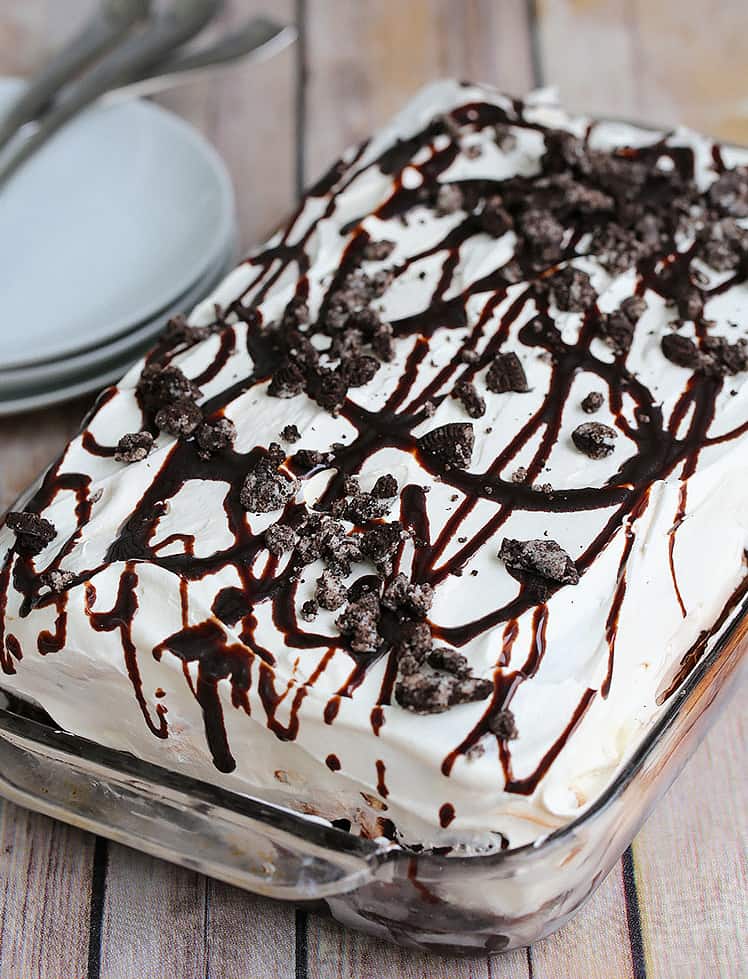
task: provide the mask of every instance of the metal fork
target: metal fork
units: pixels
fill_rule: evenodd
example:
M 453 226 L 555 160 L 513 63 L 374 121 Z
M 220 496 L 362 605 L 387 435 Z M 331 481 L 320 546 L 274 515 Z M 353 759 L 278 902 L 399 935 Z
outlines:
M 131 37 L 127 37 L 81 77 L 70 84 L 52 108 L 43 118 L 38 127 L 10 156 L 0 168 L 0 186 L 8 179 L 12 173 L 69 120 L 105 92 L 140 78 L 176 49 L 198 34 L 223 6 L 223 0 L 175 0 L 171 8 L 163 14 L 149 20 L 145 29 Z
M 36 118 L 44 111 L 63 85 L 78 75 L 123 39 L 135 25 L 145 20 L 150 10 L 151 0 L 104 0 L 81 31 L 44 66 L 31 84 L 25 89 L 6 115 L 0 121 L 0 150 L 4 147 L 22 126 Z

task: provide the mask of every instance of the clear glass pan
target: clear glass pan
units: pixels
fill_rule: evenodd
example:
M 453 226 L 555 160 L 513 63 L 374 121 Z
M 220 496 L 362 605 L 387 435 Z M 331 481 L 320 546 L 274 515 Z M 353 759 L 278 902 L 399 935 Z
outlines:
M 270 898 L 323 905 L 343 924 L 398 943 L 435 951 L 480 955 L 530 944 L 562 926 L 583 904 L 618 860 L 657 801 L 669 787 L 737 685 L 748 641 L 748 601 L 670 700 L 643 743 L 604 794 L 579 818 L 537 844 L 488 855 L 450 857 L 427 852 L 415 854 L 388 842 L 358 838 L 312 818 L 214 787 L 59 731 L 35 718 L 32 710 L 13 700 L 0 710 L 0 793 L 11 801 Z

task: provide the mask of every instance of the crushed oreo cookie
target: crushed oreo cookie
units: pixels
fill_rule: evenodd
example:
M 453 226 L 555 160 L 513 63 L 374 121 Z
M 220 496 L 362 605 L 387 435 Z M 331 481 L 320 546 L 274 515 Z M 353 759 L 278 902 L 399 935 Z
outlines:
M 529 388 L 524 368 L 520 359 L 515 352 L 505 352 L 497 355 L 491 363 L 486 376 L 486 385 L 490 392 L 498 393 L 517 392 L 521 393 L 528 392 Z
M 313 621 L 316 617 L 319 611 L 319 608 L 317 604 L 314 600 L 307 600 L 302 605 L 299 612 L 300 616 L 304 621 L 309 622 Z
M 76 576 L 73 572 L 56 569 L 52 569 L 43 573 L 40 577 L 40 583 L 48 587 L 54 594 L 60 594 L 66 590 L 75 580 Z
M 550 539 L 522 540 L 504 538 L 498 556 L 503 561 L 507 568 L 521 576 L 526 574 L 555 583 L 576 585 L 580 579 L 576 566 L 568 554 L 562 549 L 558 543 Z
M 136 393 L 143 408 L 148 414 L 154 414 L 161 408 L 179 401 L 193 401 L 201 395 L 200 389 L 184 375 L 180 368 L 173 366 L 162 366 L 155 363 L 144 367 L 136 387 Z
M 414 584 L 402 573 L 398 573 L 385 588 L 382 597 L 382 605 L 390 610 L 419 618 L 425 617 L 430 609 L 434 598 L 434 590 L 429 583 Z
M 401 672 L 395 685 L 395 699 L 400 706 L 417 713 L 440 713 L 455 705 L 485 700 L 492 694 L 494 687 L 492 680 L 476 678 L 469 676 L 456 676 L 450 673 L 438 671 L 428 665 L 424 665 L 414 672 L 405 674 Z
M 603 314 L 600 318 L 598 331 L 601 338 L 605 340 L 617 356 L 624 356 L 630 349 L 633 341 L 636 324 L 646 310 L 647 306 L 646 302 L 641 296 L 631 296 L 623 301 L 618 310 Z
M 57 534 L 56 528 L 52 522 L 34 513 L 11 511 L 6 514 L 5 521 L 6 526 L 14 532 L 16 540 L 16 550 L 21 554 L 33 556 L 41 552 L 47 544 L 54 540 Z
M 275 556 L 280 556 L 285 552 L 293 548 L 296 538 L 295 530 L 290 526 L 279 523 L 275 523 L 268 527 L 265 532 L 263 537 L 265 545 L 270 553 Z
M 191 436 L 201 422 L 203 417 L 201 409 L 192 399 L 181 398 L 164 406 L 157 411 L 154 421 L 157 429 L 177 438 L 185 438 Z
M 378 499 L 393 499 L 399 494 L 399 488 L 397 480 L 392 474 L 384 474 L 378 477 L 371 491 L 371 495 Z
M 380 608 L 378 596 L 372 592 L 367 592 L 355 601 L 350 602 L 344 611 L 336 620 L 336 624 L 341 633 L 348 638 L 351 650 L 356 653 L 369 654 L 375 653 L 380 649 L 383 640 L 378 631 L 378 626 L 380 615 Z
M 445 647 L 436 647 L 428 654 L 427 659 L 428 664 L 434 668 L 442 671 L 447 672 L 459 677 L 466 677 L 470 675 L 470 667 L 467 658 L 461 653 L 453 648 Z
M 259 514 L 271 512 L 282 508 L 291 499 L 295 496 L 299 485 L 297 480 L 282 473 L 267 459 L 262 459 L 256 463 L 254 467 L 246 476 L 240 493 L 240 502 L 243 508 L 251 513 Z
M 320 607 L 333 612 L 342 606 L 346 600 L 347 590 L 340 577 L 329 570 L 325 570 L 317 580 L 315 594 L 315 600 Z
M 663 336 L 661 340 L 661 348 L 664 355 L 670 362 L 679 366 L 694 369 L 698 367 L 700 361 L 699 350 L 693 340 L 678 333 L 671 333 Z
M 739 166 L 722 173 L 708 189 L 707 196 L 711 204 L 724 214 L 734 218 L 743 218 L 748 217 L 748 166 Z
M 573 430 L 571 437 L 573 442 L 577 449 L 592 459 L 598 460 L 606 457 L 614 451 L 614 442 L 617 437 L 617 431 L 613 428 L 599 422 L 585 422 Z
M 124 434 L 118 442 L 114 456 L 116 461 L 130 464 L 141 461 L 147 457 L 153 447 L 154 441 L 153 435 L 147 431 Z
M 702 348 L 699 368 L 702 373 L 716 377 L 730 376 L 748 370 L 748 339 L 740 338 L 732 345 L 725 337 L 709 335 L 704 337 L 701 343 Z
M 601 408 L 604 402 L 604 398 L 602 393 L 597 391 L 592 391 L 585 396 L 581 402 L 581 406 L 584 412 L 588 414 L 594 414 Z
M 284 463 L 286 457 L 286 453 L 278 442 L 273 441 L 268 444 L 267 451 L 267 458 L 273 465 L 277 467 Z
M 433 456 L 447 468 L 464 469 L 470 465 L 474 446 L 474 431 L 471 423 L 448 423 L 428 432 L 419 439 L 419 445 L 421 450 Z
M 461 402 L 468 415 L 473 418 L 478 418 L 483 416 L 486 411 L 486 404 L 485 400 L 479 393 L 474 383 L 465 380 L 461 380 L 454 386 L 451 396 Z
M 403 672 L 413 671 L 424 661 L 433 647 L 433 638 L 430 627 L 426 621 L 404 621 L 398 633 L 398 639 L 395 647 L 395 651 Z
M 209 459 L 214 455 L 232 448 L 237 436 L 236 427 L 232 420 L 223 416 L 213 421 L 203 421 L 196 430 L 195 436 L 198 447 L 198 454 L 204 459 Z
M 284 399 L 295 397 L 304 391 L 306 382 L 304 373 L 300 367 L 293 363 L 284 363 L 272 375 L 268 389 L 268 396 Z
M 392 497 L 384 498 L 376 496 L 372 493 L 355 490 L 348 499 L 336 501 L 333 507 L 333 515 L 342 517 L 356 524 L 362 525 L 368 522 L 379 518 L 388 513 L 392 505 Z
M 478 225 L 480 229 L 493 237 L 499 238 L 514 226 L 513 218 L 504 206 L 504 202 L 500 195 L 492 195 L 485 200 L 481 210 L 477 216 Z
M 374 563 L 379 573 L 386 576 L 392 572 L 392 559 L 403 541 L 409 536 L 398 521 L 393 522 L 377 524 L 363 534 L 360 539 L 360 547 L 362 554 Z
M 522 216 L 520 222 L 520 233 L 530 252 L 531 257 L 535 264 L 540 267 L 555 264 L 562 258 L 563 252 L 562 246 L 565 233 L 563 225 L 547 210 L 530 208 Z
M 349 387 L 356 388 L 366 385 L 374 378 L 381 365 L 379 360 L 375 356 L 364 354 L 355 354 L 341 360 L 340 373 Z
M 556 273 L 547 281 L 551 297 L 557 308 L 562 311 L 577 312 L 583 312 L 596 302 L 597 294 L 591 283 L 590 276 L 584 271 L 573 266 L 567 266 Z
M 733 271 L 745 260 L 748 253 L 748 230 L 741 227 L 733 217 L 725 217 L 724 219 L 707 222 L 701 232 L 698 239 L 699 253 L 706 263 L 717 272 Z
M 447 183 L 440 186 L 437 192 L 435 207 L 436 212 L 438 216 L 445 216 L 454 213 L 463 208 L 464 200 L 462 190 L 455 184 Z
M 301 436 L 297 426 L 293 424 L 288 424 L 280 431 L 280 438 L 288 443 L 293 444 L 300 440 Z
M 364 247 L 363 252 L 363 259 L 369 261 L 381 261 L 387 259 L 395 249 L 395 242 L 387 239 L 376 241 L 369 240 Z
M 320 367 L 309 375 L 306 390 L 308 395 L 313 398 L 319 406 L 332 413 L 336 414 L 345 401 L 348 393 L 349 383 L 342 370 Z
M 505 708 L 496 713 L 491 715 L 488 725 L 488 730 L 502 740 L 507 741 L 516 739 L 519 735 L 514 714 L 509 708 Z

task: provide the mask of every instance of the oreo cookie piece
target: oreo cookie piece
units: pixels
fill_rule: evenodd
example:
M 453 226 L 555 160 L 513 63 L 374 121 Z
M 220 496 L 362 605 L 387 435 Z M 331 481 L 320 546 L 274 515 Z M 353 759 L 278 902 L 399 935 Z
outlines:
M 75 580 L 76 576 L 73 572 L 56 569 L 52 569 L 43 573 L 40 577 L 41 583 L 49 587 L 51 591 L 56 594 L 60 594 L 66 590 Z
M 536 208 L 531 208 L 524 213 L 519 223 L 519 231 L 535 261 L 544 266 L 553 264 L 559 261 L 563 253 L 562 245 L 565 232 L 563 225 L 556 219 L 550 211 Z
M 486 199 L 481 210 L 476 217 L 480 230 L 496 238 L 500 237 L 513 227 L 513 219 L 510 213 L 505 208 L 503 198 L 499 195 L 492 195 Z
M 193 401 L 201 395 L 200 389 L 184 375 L 180 368 L 173 366 L 164 366 L 155 364 L 145 366 L 136 387 L 136 393 L 143 408 L 147 413 L 154 414 L 161 408 L 179 401 Z
M 463 654 L 456 650 L 448 647 L 436 647 L 428 654 L 427 661 L 432 667 L 452 674 L 459 677 L 466 677 L 470 675 L 470 667 L 467 659 Z
M 381 366 L 379 360 L 373 356 L 365 354 L 355 354 L 341 359 L 340 370 L 342 376 L 349 387 L 355 388 L 364 386 L 372 380 Z
M 293 444 L 299 440 L 301 436 L 297 426 L 293 424 L 288 424 L 280 431 L 280 438 L 288 443 Z
M 385 588 L 381 600 L 383 606 L 396 612 L 421 618 L 425 617 L 432 605 L 434 596 L 433 587 L 428 583 L 414 584 L 402 573 L 398 573 Z
M 733 217 L 726 217 L 720 220 L 707 222 L 698 239 L 699 254 L 709 266 L 719 272 L 732 271 L 738 267 L 748 253 L 748 230 L 741 227 Z
M 284 399 L 293 398 L 304 391 L 306 381 L 304 373 L 298 365 L 290 362 L 286 362 L 276 369 L 272 376 L 267 392 L 269 396 Z
M 494 734 L 500 739 L 505 741 L 517 739 L 519 733 L 513 712 L 509 708 L 505 708 L 496 713 L 491 715 L 488 725 L 489 731 Z
M 348 392 L 349 384 L 342 370 L 334 370 L 329 368 L 321 367 L 313 372 L 308 379 L 307 392 L 319 406 L 335 414 L 345 401 Z
M 584 271 L 573 266 L 567 266 L 559 271 L 548 280 L 548 285 L 552 299 L 558 309 L 562 311 L 583 312 L 596 302 L 597 294 L 591 283 L 590 276 Z
M 400 706 L 417 713 L 440 713 L 455 705 L 484 700 L 490 696 L 494 688 L 493 681 L 469 676 L 455 676 L 454 674 L 435 670 L 431 666 L 424 664 L 414 671 L 405 673 L 401 672 L 395 685 L 395 700 Z
M 708 335 L 702 339 L 702 350 L 699 367 L 702 372 L 711 376 L 722 377 L 739 373 L 748 370 L 748 339 L 740 338 L 732 345 L 725 337 Z
M 117 462 L 132 463 L 141 461 L 147 457 L 154 444 L 154 436 L 147 430 L 123 435 L 118 442 L 114 457 Z
M 451 394 L 452 397 L 460 401 L 468 415 L 473 418 L 478 418 L 484 416 L 486 409 L 486 404 L 485 400 L 479 393 L 474 383 L 464 380 L 457 382 Z
M 388 258 L 395 248 L 395 242 L 385 239 L 377 241 L 368 241 L 364 248 L 362 255 L 364 260 L 371 261 L 380 261 Z
M 358 491 L 353 493 L 349 500 L 339 502 L 335 509 L 335 515 L 343 517 L 355 524 L 361 525 L 384 516 L 392 507 L 392 497 L 384 498 L 376 496 L 372 493 Z
M 591 251 L 607 271 L 612 274 L 619 275 L 624 273 L 635 266 L 647 253 L 648 249 L 643 242 L 639 241 L 635 233 L 615 222 L 607 222 L 593 237 Z
M 32 556 L 41 552 L 47 544 L 54 540 L 57 534 L 56 528 L 52 522 L 34 513 L 11 511 L 6 514 L 5 525 L 14 532 L 16 539 L 16 550 L 22 554 Z
M 474 444 L 474 432 L 472 423 L 448 423 L 428 432 L 419 439 L 419 448 L 435 458 L 447 468 L 464 469 L 470 465 Z
M 521 360 L 515 352 L 506 352 L 497 354 L 489 368 L 486 377 L 486 385 L 491 392 L 498 393 L 515 392 L 524 393 L 529 391 L 527 379 Z
M 391 523 L 377 524 L 360 536 L 360 546 L 362 554 L 373 562 L 381 574 L 386 575 L 392 571 L 392 559 L 402 542 L 407 536 L 400 522 L 395 521 Z
M 240 494 L 240 502 L 243 508 L 249 512 L 257 514 L 266 513 L 283 508 L 287 502 L 295 496 L 299 485 L 297 480 L 279 472 L 267 459 L 261 459 L 246 476 Z
M 199 425 L 196 431 L 196 440 L 198 447 L 198 454 L 204 459 L 209 459 L 214 455 L 232 448 L 236 439 L 237 433 L 236 427 L 232 420 L 223 416 L 213 421 L 206 421 Z
M 504 538 L 498 556 L 510 570 L 520 575 L 527 574 L 553 583 L 576 585 L 580 579 L 576 566 L 568 554 L 562 549 L 558 543 L 550 539 L 540 539 L 523 541 L 514 539 Z
M 264 534 L 264 542 L 269 552 L 275 556 L 281 556 L 283 553 L 292 549 L 296 538 L 296 535 L 292 527 L 279 523 L 275 523 L 268 527 Z
M 325 570 L 317 580 L 315 594 L 315 600 L 320 607 L 331 611 L 336 610 L 343 605 L 347 597 L 347 590 L 340 577 L 329 570 Z
M 594 391 L 587 394 L 581 403 L 582 410 L 588 414 L 596 413 L 604 403 L 604 398 L 601 392 Z
M 155 424 L 158 429 L 176 438 L 186 438 L 193 434 L 202 421 L 203 416 L 200 407 L 191 399 L 179 399 L 159 409 L 155 416 Z
M 740 166 L 723 172 L 709 188 L 707 192 L 707 196 L 711 204 L 727 215 L 734 218 L 741 218 L 748 217 L 748 167 Z
M 314 620 L 318 614 L 319 608 L 315 600 L 307 600 L 302 605 L 299 614 L 302 619 L 307 622 L 310 622 Z
M 678 366 L 695 369 L 699 366 L 700 360 L 699 350 L 693 340 L 678 333 L 671 333 L 663 336 L 661 340 L 661 348 L 666 359 Z
M 398 483 L 395 477 L 390 474 L 382 474 L 376 481 L 371 491 L 371 495 L 379 499 L 392 499 L 398 495 L 399 489 Z
M 341 633 L 348 638 L 350 647 L 353 652 L 365 654 L 372 654 L 378 652 L 382 644 L 382 638 L 378 631 L 378 624 L 380 615 L 379 598 L 372 592 L 366 592 L 356 601 L 350 602 L 345 610 L 336 620 L 336 624 Z
M 578 426 L 572 433 L 572 440 L 577 449 L 582 452 L 590 458 L 598 460 L 610 455 L 614 450 L 614 441 L 617 437 L 617 431 L 613 428 L 599 422 L 587 422 Z
M 446 183 L 440 185 L 436 196 L 435 209 L 438 216 L 445 216 L 456 212 L 462 208 L 464 204 L 464 199 L 462 190 L 455 184 Z

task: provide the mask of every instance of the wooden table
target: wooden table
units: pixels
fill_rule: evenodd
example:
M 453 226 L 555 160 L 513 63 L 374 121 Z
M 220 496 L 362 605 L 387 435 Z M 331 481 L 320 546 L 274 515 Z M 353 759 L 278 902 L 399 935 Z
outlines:
M 748 975 L 745 838 L 748 803 L 745 715 L 735 700 L 622 860 L 574 923 L 530 950 L 472 962 L 429 959 L 347 932 L 328 920 L 268 902 L 5 804 L 0 813 L 0 979 L 194 979 L 232 979 L 448 977 L 531 977 L 633 979 L 707 976 L 722 979 Z M 748 142 L 748 69 L 744 56 L 748 11 L 741 0 L 385 0 L 231 0 L 223 19 L 226 24 L 262 8 L 300 23 L 300 44 L 268 63 L 238 68 L 162 99 L 204 131 L 226 158 L 237 188 L 244 245 L 258 243 L 288 212 L 300 187 L 324 168 L 345 145 L 370 133 L 421 84 L 434 77 L 452 75 L 490 82 L 518 95 L 539 84 L 556 82 L 569 106 L 653 121 L 684 121 L 726 138 Z M 0 73 L 28 74 L 92 5 L 92 0 L 25 0 L 0 6 Z M 85 406 L 81 402 L 0 423 L 0 511 L 72 434 Z

